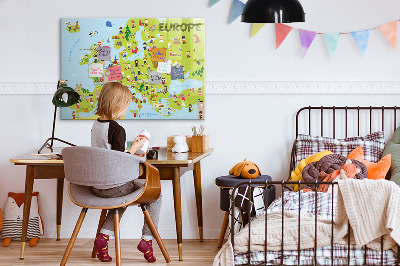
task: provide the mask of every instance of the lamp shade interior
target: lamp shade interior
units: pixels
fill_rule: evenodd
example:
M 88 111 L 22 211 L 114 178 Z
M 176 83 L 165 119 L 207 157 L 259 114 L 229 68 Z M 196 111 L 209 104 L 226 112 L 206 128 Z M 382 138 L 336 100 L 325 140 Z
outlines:
M 242 14 L 242 22 L 253 23 L 280 23 L 301 22 L 305 22 L 305 16 L 303 8 L 301 4 L 298 0 L 249 0 L 245 5 Z
M 61 84 L 58 90 L 54 93 L 52 101 L 53 105 L 57 107 L 68 107 L 72 105 L 77 103 L 79 101 L 80 97 L 79 93 L 78 93 L 73 89 L 69 87 L 64 84 Z

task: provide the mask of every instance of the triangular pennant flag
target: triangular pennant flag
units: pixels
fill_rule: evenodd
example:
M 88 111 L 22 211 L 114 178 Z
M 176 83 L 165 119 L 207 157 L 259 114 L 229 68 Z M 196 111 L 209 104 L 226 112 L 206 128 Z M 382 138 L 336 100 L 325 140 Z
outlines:
M 353 37 L 360 49 L 363 55 L 365 54 L 368 44 L 369 37 L 370 33 L 370 29 L 365 29 L 367 30 L 357 31 L 351 32 L 351 33 Z
M 396 50 L 397 46 L 397 37 L 398 25 L 398 21 L 392 21 L 394 22 L 387 23 L 378 27 L 383 34 L 394 49 Z
M 301 41 L 302 51 L 302 57 L 304 58 L 307 52 L 315 37 L 317 33 L 317 32 L 310 31 L 299 29 L 300 43 Z
M 323 35 L 327 48 L 331 58 L 333 57 L 335 51 L 336 51 L 341 35 L 340 33 L 325 33 Z
M 241 15 L 245 5 L 244 3 L 238 0 L 233 0 L 233 4 L 231 12 L 231 17 L 230 15 L 229 23 L 231 23 Z
M 266 23 L 252 23 L 252 31 L 251 38 L 253 38 L 258 32 Z
M 212 6 L 221 0 L 210 0 L 209 8 L 210 7 Z
M 290 32 L 292 29 L 293 28 L 284 24 L 279 23 L 275 23 L 276 41 L 276 49 L 278 49 L 278 48 Z

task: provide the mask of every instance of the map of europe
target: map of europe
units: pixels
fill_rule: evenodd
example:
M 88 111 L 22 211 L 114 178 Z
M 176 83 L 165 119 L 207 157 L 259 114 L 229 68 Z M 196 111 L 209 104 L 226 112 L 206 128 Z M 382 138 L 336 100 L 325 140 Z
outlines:
M 80 94 L 80 101 L 73 106 L 61 108 L 61 119 L 98 119 L 95 114 L 97 99 L 105 82 L 120 82 L 129 88 L 132 93 L 132 100 L 124 119 L 204 119 L 205 67 L 204 57 L 205 53 L 205 21 L 201 18 L 134 18 L 90 19 L 66 18 L 61 20 L 61 79 L 67 80 L 67 84 Z

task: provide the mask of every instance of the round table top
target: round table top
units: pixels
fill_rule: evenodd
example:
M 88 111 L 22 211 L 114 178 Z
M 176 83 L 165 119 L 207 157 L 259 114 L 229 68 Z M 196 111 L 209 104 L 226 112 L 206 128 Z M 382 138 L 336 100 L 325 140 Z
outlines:
M 237 177 L 233 175 L 229 175 L 225 176 L 221 176 L 216 178 L 215 181 L 216 185 L 220 187 L 229 188 L 233 188 L 238 184 L 242 182 L 246 182 L 251 180 L 252 182 L 255 181 L 264 181 L 269 180 L 267 181 L 272 181 L 272 179 L 270 176 L 266 175 L 262 175 L 256 178 L 252 179 L 248 179 L 240 177 Z

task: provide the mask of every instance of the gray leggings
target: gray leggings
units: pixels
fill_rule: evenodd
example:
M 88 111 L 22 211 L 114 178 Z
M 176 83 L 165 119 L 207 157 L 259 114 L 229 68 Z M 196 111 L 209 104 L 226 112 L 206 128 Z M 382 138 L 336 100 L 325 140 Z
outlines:
M 99 197 L 108 198 L 119 197 L 127 195 L 143 187 L 145 182 L 139 182 L 134 180 L 122 185 L 117 187 L 106 189 L 98 189 L 93 187 L 93 194 Z M 159 198 L 154 202 L 150 204 L 145 204 L 155 224 L 156 228 L 158 228 L 159 218 L 162 201 L 162 195 L 160 194 Z M 110 209 L 112 210 L 108 210 L 105 221 L 101 229 L 100 233 L 102 233 L 110 236 L 114 236 L 114 221 L 113 216 L 115 213 L 115 209 Z M 149 226 L 145 220 L 142 232 L 142 239 L 151 240 L 153 236 Z M 127 207 L 122 207 L 118 209 L 120 220 Z

